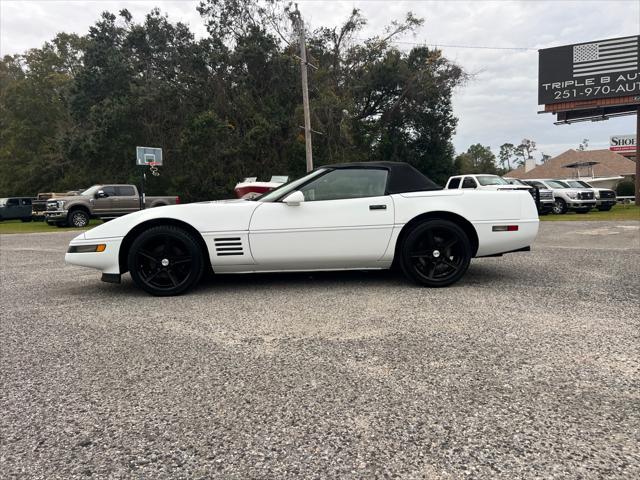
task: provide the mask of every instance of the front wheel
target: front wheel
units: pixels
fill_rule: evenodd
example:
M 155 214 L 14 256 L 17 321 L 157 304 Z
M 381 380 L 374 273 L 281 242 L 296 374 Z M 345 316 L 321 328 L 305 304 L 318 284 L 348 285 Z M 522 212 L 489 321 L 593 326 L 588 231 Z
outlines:
M 432 287 L 445 287 L 458 281 L 465 273 L 469 266 L 472 254 L 470 242 L 464 230 L 454 223 L 446 220 L 429 220 L 414 227 L 404 240 L 400 252 L 400 266 L 407 277 L 420 285 Z
M 89 214 L 83 210 L 75 210 L 69 213 L 68 222 L 72 227 L 76 227 L 80 228 L 85 227 L 89 224 L 90 218 Z
M 558 198 L 554 200 L 553 213 L 558 214 L 565 214 L 568 210 L 566 203 L 563 199 L 559 198 Z
M 612 208 L 612 206 L 610 205 L 606 206 L 602 206 L 598 207 L 598 210 L 601 211 L 610 211 Z
M 203 273 L 204 267 L 203 253 L 196 239 L 189 233 L 179 228 L 171 226 L 159 226 L 150 229 L 141 234 L 133 243 L 128 254 L 128 267 L 133 280 L 138 287 L 153 295 L 160 296 L 171 296 L 183 293 L 198 283 Z

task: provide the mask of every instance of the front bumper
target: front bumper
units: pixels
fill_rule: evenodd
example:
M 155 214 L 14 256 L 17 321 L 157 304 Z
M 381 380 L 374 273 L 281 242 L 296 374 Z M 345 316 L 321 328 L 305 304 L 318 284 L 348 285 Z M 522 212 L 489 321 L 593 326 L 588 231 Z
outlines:
M 584 209 L 593 208 L 597 205 L 595 199 L 591 200 L 582 200 L 574 199 L 567 202 L 567 204 L 568 208 L 573 209 L 580 209 L 578 210 Z
M 596 204 L 598 207 L 601 206 L 611 206 L 616 205 L 617 201 L 614 199 L 598 199 L 597 201 L 596 199 Z
M 66 220 L 68 212 L 63 210 L 48 210 L 44 212 L 45 220 L 49 221 L 53 221 Z
M 122 238 L 112 238 L 101 240 L 92 239 L 88 241 L 83 234 L 82 234 L 72 240 L 69 247 L 76 246 L 82 246 L 100 244 L 106 244 L 105 250 L 101 252 L 71 253 L 67 252 L 65 256 L 65 262 L 68 264 L 98 269 L 104 274 L 120 274 L 119 257 L 119 251 Z

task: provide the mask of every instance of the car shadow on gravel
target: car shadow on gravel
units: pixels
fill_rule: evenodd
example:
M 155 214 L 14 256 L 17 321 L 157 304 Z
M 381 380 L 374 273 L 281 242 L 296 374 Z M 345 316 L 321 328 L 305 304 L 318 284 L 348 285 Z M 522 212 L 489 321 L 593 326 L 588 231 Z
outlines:
M 313 288 L 394 288 L 421 288 L 405 278 L 401 272 L 393 270 L 360 270 L 356 271 L 296 272 L 241 274 L 205 275 L 198 286 L 185 295 L 193 295 L 262 289 L 269 290 L 275 288 L 282 289 L 306 287 Z M 95 299 L 119 297 L 128 297 L 149 298 L 149 295 L 134 285 L 129 274 L 123 274 L 121 284 L 112 284 L 103 282 L 96 276 L 96 280 L 70 286 L 61 284 L 60 288 L 65 294 L 77 297 L 90 297 Z M 461 288 L 495 283 L 512 284 L 519 278 L 515 270 L 496 265 L 480 265 L 473 262 L 466 274 L 458 283 L 449 288 L 461 287 Z

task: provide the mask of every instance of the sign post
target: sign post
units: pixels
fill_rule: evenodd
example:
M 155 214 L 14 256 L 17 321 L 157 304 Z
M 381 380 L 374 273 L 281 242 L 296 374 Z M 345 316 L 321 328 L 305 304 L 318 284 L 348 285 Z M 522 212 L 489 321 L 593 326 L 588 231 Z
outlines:
M 144 167 L 149 165 L 151 173 L 155 176 L 159 175 L 157 167 L 163 164 L 162 148 L 152 147 L 137 147 L 136 149 L 136 164 L 142 166 L 141 173 L 141 181 L 139 191 L 139 204 L 140 210 L 145 209 L 145 201 L 144 186 L 146 178 L 146 175 Z

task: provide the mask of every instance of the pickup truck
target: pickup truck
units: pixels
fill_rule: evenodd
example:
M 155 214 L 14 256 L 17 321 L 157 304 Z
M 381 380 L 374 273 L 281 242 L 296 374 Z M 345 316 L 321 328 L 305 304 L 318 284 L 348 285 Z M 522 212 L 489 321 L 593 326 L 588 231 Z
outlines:
M 139 194 L 136 186 L 127 184 L 107 184 L 103 185 L 94 185 L 76 195 L 47 200 L 45 215 L 46 222 L 51 225 L 81 227 L 87 226 L 91 218 L 110 219 L 140 210 Z M 177 196 L 145 196 L 145 208 L 179 204 L 181 199 Z
M 73 191 L 69 191 L 64 193 L 50 192 L 39 192 L 35 198 L 32 202 L 32 215 L 34 220 L 41 221 L 45 221 L 45 214 L 47 207 L 47 200 L 54 199 L 76 195 L 85 189 L 81 190 Z
M 575 180 L 564 180 L 563 182 L 569 185 L 570 187 L 580 189 L 589 189 L 595 191 L 596 207 L 599 211 L 609 211 L 617 202 L 617 197 L 614 190 L 594 187 L 590 184 L 582 180 L 577 179 Z
M 529 191 L 536 203 L 537 210 L 539 215 L 545 215 L 551 212 L 554 204 L 553 196 L 550 190 L 537 190 L 531 186 L 521 182 L 508 179 L 492 174 L 468 174 L 464 175 L 458 175 L 450 177 L 444 189 L 470 189 L 496 191 L 523 190 Z
M 548 189 L 553 192 L 554 200 L 553 212 L 557 214 L 564 214 L 571 209 L 577 213 L 588 213 L 590 209 L 596 206 L 595 194 L 592 190 L 571 188 L 570 186 L 562 181 L 547 179 L 525 179 L 524 181 L 529 185 L 542 189 Z

